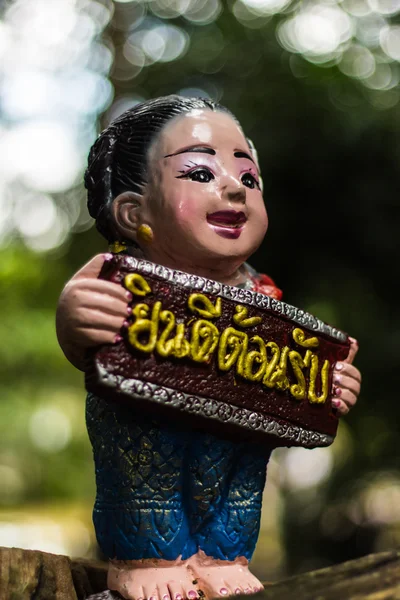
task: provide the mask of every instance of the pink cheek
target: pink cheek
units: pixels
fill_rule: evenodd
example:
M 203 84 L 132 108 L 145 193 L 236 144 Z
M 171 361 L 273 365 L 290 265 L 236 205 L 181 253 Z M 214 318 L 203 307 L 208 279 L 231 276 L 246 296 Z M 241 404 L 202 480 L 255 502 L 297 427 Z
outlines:
M 193 199 L 189 197 L 186 197 L 181 199 L 181 200 L 176 207 L 175 212 L 175 216 L 176 222 L 180 224 L 181 226 L 192 225 L 201 218 L 204 218 L 204 208 L 202 211 L 201 204 L 197 199 Z

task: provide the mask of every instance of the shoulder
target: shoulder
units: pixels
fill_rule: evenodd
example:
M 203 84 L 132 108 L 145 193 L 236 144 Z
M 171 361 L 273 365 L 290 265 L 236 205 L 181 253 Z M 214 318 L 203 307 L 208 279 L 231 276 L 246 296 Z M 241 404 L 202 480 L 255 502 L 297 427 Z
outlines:
M 252 284 L 253 291 L 265 294 L 278 300 L 282 299 L 283 292 L 277 286 L 272 278 L 265 274 L 259 273 L 252 267 L 249 264 L 245 263 L 245 267 Z

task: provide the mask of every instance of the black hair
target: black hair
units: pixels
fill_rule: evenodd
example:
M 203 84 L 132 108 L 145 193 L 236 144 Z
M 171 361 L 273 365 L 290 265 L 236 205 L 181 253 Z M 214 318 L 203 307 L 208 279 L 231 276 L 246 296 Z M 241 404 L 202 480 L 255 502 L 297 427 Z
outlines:
M 148 151 L 152 143 L 165 125 L 171 120 L 181 114 L 197 109 L 206 109 L 225 112 L 237 121 L 233 114 L 226 108 L 210 100 L 201 98 L 189 98 L 176 95 L 169 95 L 140 103 L 129 109 L 111 123 L 99 136 L 90 150 L 85 177 L 85 186 L 88 191 L 88 207 L 90 215 L 96 219 L 96 226 L 100 233 L 110 242 L 116 241 L 116 236 L 112 225 L 110 208 L 115 197 L 126 191 L 141 192 L 143 187 L 148 181 Z

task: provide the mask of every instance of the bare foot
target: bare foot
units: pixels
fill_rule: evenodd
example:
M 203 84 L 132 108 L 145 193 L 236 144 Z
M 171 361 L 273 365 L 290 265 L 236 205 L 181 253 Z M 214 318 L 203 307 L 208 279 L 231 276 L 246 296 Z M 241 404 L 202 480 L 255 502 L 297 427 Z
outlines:
M 110 561 L 108 573 L 108 589 L 118 591 L 126 600 L 197 600 L 205 595 L 200 589 L 188 560 L 183 561 L 179 558 L 174 561 L 170 561 L 158 559 L 146 559 L 135 561 Z
M 264 589 L 260 581 L 249 571 L 247 558 L 239 557 L 233 561 L 226 561 L 215 559 L 206 555 L 201 549 L 197 554 L 188 559 L 193 571 L 197 577 L 200 587 L 204 591 L 207 598 L 214 598 L 231 596 L 237 594 L 252 594 Z

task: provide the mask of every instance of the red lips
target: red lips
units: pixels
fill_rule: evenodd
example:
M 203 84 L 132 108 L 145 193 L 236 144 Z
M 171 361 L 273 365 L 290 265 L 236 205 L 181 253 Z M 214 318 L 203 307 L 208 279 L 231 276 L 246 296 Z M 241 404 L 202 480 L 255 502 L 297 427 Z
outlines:
M 227 211 L 218 211 L 214 213 L 207 215 L 207 221 L 212 224 L 222 226 L 239 226 L 247 221 L 245 214 L 241 211 L 225 210 Z

